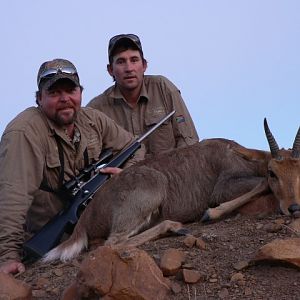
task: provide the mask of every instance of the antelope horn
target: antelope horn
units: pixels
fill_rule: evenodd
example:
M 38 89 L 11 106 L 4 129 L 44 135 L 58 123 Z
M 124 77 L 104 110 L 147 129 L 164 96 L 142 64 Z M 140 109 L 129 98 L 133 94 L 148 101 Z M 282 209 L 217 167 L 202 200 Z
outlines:
M 294 141 L 292 151 L 292 157 L 295 158 L 300 158 L 300 126 L 299 128 Z
M 264 118 L 264 128 L 265 132 L 269 145 L 272 157 L 274 158 L 278 158 L 278 155 L 279 147 L 269 128 L 266 118 Z

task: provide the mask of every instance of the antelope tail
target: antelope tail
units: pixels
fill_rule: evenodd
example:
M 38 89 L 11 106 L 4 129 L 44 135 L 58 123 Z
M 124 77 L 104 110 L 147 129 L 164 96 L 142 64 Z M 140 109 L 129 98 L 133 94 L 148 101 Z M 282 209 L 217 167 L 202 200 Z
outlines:
M 87 235 L 85 231 L 81 231 L 81 232 L 74 231 L 70 238 L 51 250 L 47 253 L 45 255 L 42 259 L 43 262 L 51 262 L 56 260 L 60 260 L 64 262 L 72 259 L 79 255 L 82 250 L 86 248 L 87 248 L 88 243 L 88 239 Z

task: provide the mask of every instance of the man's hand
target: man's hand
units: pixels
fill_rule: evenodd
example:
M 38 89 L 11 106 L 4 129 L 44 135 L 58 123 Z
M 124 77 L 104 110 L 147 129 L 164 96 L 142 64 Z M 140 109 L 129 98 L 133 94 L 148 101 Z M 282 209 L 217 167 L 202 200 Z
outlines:
M 100 172 L 107 174 L 115 175 L 120 173 L 122 170 L 121 168 L 113 167 L 108 167 L 100 169 Z
M 21 262 L 13 260 L 8 260 L 8 261 L 1 264 L 0 265 L 0 272 L 6 273 L 7 274 L 11 274 L 22 273 L 25 271 L 25 267 Z

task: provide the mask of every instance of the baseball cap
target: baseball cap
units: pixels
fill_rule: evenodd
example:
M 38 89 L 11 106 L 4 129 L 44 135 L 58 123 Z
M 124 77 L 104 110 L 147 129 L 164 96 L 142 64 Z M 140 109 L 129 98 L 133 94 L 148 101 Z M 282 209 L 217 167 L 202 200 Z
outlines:
M 65 59 L 58 58 L 53 60 L 44 62 L 40 67 L 37 77 L 37 84 L 39 89 L 48 89 L 52 85 L 59 79 L 68 79 L 72 81 L 76 86 L 80 86 L 80 82 L 78 74 L 76 68 L 73 63 Z
M 109 58 L 111 57 L 116 47 L 129 42 L 130 43 L 134 45 L 138 50 L 142 52 L 142 46 L 140 40 L 138 36 L 134 34 L 120 34 L 111 38 L 109 42 L 108 50 L 108 54 Z

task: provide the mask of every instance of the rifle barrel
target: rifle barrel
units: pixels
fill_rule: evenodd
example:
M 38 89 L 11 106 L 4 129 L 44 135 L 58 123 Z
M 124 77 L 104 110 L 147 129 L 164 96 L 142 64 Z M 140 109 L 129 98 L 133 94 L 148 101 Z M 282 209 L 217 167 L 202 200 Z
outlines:
M 162 119 L 155 125 L 149 130 L 147 132 L 137 139 L 138 142 L 141 142 L 142 141 L 147 137 L 163 123 L 172 116 L 175 112 L 175 110 L 174 110 L 171 112 Z

